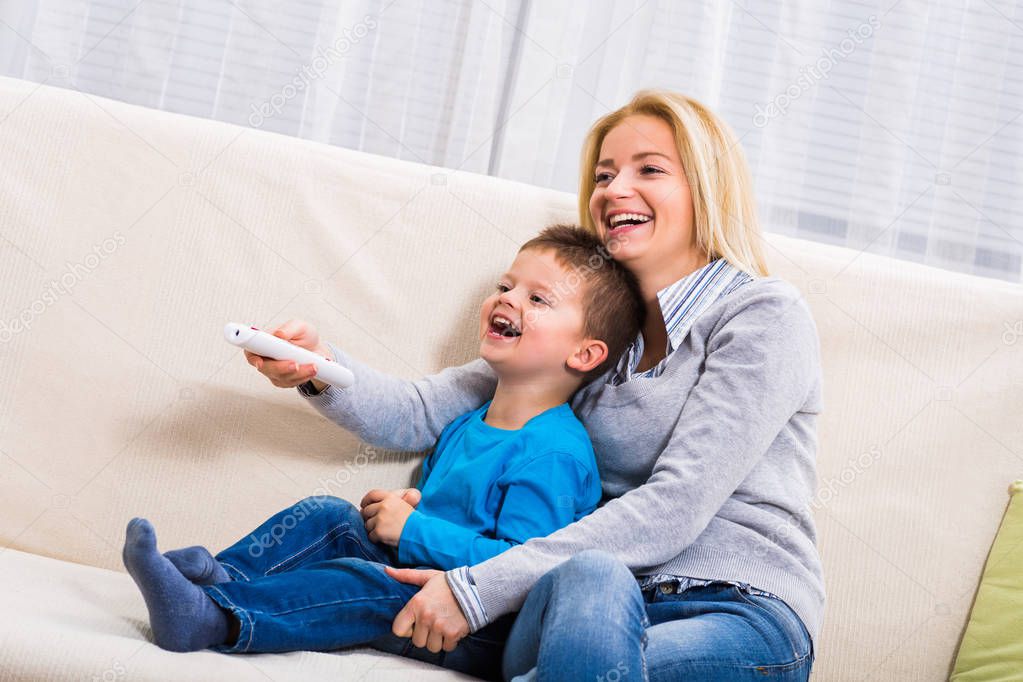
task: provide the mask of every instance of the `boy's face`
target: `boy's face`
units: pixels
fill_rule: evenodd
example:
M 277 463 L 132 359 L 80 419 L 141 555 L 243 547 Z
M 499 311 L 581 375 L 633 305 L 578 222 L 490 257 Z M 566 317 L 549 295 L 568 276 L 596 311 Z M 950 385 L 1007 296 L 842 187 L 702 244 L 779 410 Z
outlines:
M 480 315 L 480 355 L 503 376 L 526 378 L 530 376 L 549 377 L 552 372 L 567 372 L 566 363 L 583 341 L 583 299 L 586 284 L 581 277 L 564 268 L 550 249 L 527 249 L 520 252 L 507 272 L 500 278 L 495 292 L 483 302 Z

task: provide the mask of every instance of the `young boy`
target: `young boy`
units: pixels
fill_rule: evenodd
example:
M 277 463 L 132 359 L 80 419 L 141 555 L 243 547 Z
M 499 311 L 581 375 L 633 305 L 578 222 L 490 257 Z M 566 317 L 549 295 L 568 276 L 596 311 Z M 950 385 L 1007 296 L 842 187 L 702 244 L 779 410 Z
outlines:
M 134 518 L 128 524 L 122 560 L 145 598 L 156 644 L 172 651 L 272 652 L 333 649 L 368 643 L 390 635 L 392 619 L 419 588 L 394 581 L 383 571 L 384 565 L 447 568 L 476 564 L 532 537 L 545 536 L 593 511 L 602 495 L 593 450 L 585 430 L 567 403 L 576 390 L 611 367 L 640 329 L 644 308 L 634 277 L 609 257 L 598 238 L 578 227 L 557 224 L 525 244 L 480 311 L 480 353 L 498 377 L 493 399 L 448 424 L 425 463 L 417 487 L 405 495 L 373 489 L 362 501 L 362 510 L 334 496 L 310 497 L 268 519 L 250 535 L 214 557 L 200 545 L 159 554 L 154 530 L 146 519 Z

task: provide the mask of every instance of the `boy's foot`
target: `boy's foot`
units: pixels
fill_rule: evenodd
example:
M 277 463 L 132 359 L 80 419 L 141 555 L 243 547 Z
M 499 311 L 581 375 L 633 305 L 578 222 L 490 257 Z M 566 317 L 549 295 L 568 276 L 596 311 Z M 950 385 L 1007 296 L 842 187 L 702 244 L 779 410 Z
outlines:
M 230 617 L 198 586 L 192 583 L 165 557 L 157 551 L 155 531 L 145 518 L 133 518 L 128 524 L 122 557 L 128 572 L 141 590 L 147 607 L 156 644 L 162 648 L 173 651 L 195 651 L 226 642 L 228 634 Z
M 231 581 L 231 578 L 224 568 L 204 546 L 193 546 L 169 551 L 162 554 L 188 579 L 195 584 L 206 585 Z

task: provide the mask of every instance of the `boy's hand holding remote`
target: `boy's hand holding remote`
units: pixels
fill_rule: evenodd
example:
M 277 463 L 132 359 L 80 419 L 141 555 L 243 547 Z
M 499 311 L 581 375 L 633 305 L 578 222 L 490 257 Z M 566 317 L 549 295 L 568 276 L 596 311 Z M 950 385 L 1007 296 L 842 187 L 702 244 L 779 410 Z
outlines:
M 248 362 L 269 379 L 273 385 L 282 388 L 292 388 L 311 380 L 317 391 L 325 390 L 328 385 L 315 379 L 316 369 L 314 364 L 300 365 L 290 360 L 278 360 L 258 355 L 245 349 L 244 353 Z M 271 333 L 277 337 L 329 359 L 330 352 L 322 342 L 315 327 L 301 320 L 290 320 Z

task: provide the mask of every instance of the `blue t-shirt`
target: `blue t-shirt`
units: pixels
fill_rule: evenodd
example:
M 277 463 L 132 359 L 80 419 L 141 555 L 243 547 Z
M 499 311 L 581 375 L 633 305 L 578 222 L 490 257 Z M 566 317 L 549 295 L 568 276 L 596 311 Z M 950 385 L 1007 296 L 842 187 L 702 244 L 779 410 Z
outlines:
M 423 492 L 421 502 L 408 518 L 398 543 L 398 560 L 405 565 L 432 566 L 443 570 L 477 564 L 531 538 L 545 536 L 594 511 L 602 495 L 593 447 L 584 427 L 566 402 L 536 415 L 518 430 L 498 429 L 484 422 L 489 402 L 455 419 L 443 430 L 432 453 L 425 461 L 417 488 Z

